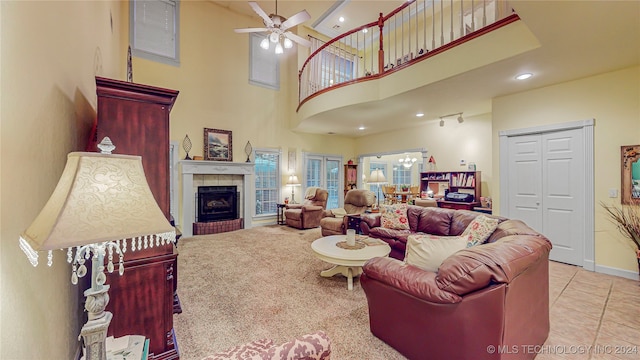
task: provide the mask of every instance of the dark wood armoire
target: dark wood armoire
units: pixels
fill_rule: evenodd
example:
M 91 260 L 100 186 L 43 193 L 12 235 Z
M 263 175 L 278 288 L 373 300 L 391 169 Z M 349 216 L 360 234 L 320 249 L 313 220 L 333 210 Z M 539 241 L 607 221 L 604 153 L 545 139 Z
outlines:
M 96 76 L 97 106 L 97 143 L 107 135 L 116 147 L 113 153 L 117 154 L 140 155 L 147 180 L 155 198 L 168 220 L 172 221 L 170 210 L 169 135 L 169 114 L 178 95 L 178 91 L 104 78 Z M 150 340 L 149 352 L 154 354 L 153 359 L 179 359 L 179 354 L 173 327 L 174 301 L 178 297 L 175 293 L 177 282 L 177 252 L 173 244 L 163 245 L 132 252 L 128 248 L 124 257 L 125 273 L 120 277 L 117 272 L 108 275 L 110 301 L 106 309 L 114 314 L 109 329 L 109 334 L 118 337 L 132 334 L 145 336 Z M 179 301 L 178 305 L 175 312 L 179 312 Z

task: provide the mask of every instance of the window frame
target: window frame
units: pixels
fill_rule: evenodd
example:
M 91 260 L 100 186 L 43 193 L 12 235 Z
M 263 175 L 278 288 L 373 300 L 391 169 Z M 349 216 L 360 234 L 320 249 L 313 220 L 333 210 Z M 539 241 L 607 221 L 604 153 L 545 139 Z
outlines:
M 280 90 L 280 71 L 279 56 L 272 51 L 271 48 L 267 50 L 261 48 L 260 43 L 266 36 L 255 33 L 250 33 L 249 40 L 249 84 L 259 86 L 278 91 Z M 263 70 L 262 72 L 258 71 L 258 73 L 269 73 L 264 71 L 267 68 L 270 72 L 272 68 L 273 70 L 274 77 L 271 81 L 265 78 L 257 78 L 254 74 L 254 69 L 259 70 Z
M 255 173 L 254 188 L 255 186 L 254 193 L 256 206 L 252 208 L 253 217 L 260 218 L 272 217 L 277 216 L 277 207 L 273 206 L 274 213 L 269 212 L 258 214 L 257 211 L 258 202 L 263 200 L 263 196 L 259 196 L 259 192 L 275 190 L 276 195 L 274 200 L 270 199 L 267 201 L 274 201 L 275 204 L 280 203 L 282 186 L 281 180 L 282 158 L 282 153 L 281 149 L 265 148 L 256 148 L 254 151 L 254 169 Z M 258 163 L 258 159 L 264 154 L 275 155 L 276 157 L 275 163 L 276 167 L 270 175 L 275 178 L 275 185 L 272 187 L 258 187 L 257 183 L 259 176 L 264 173 L 260 171 L 259 172 L 257 167 Z
M 131 51 L 133 56 L 161 63 L 178 67 L 180 66 L 180 0 L 130 0 L 129 5 L 129 41 L 131 45 Z M 173 21 L 174 27 L 173 31 L 174 53 L 173 57 L 149 51 L 149 46 L 144 44 L 139 44 L 136 40 L 136 31 L 140 31 L 136 24 L 136 5 L 143 2 L 161 2 L 167 4 L 173 4 L 174 6 Z

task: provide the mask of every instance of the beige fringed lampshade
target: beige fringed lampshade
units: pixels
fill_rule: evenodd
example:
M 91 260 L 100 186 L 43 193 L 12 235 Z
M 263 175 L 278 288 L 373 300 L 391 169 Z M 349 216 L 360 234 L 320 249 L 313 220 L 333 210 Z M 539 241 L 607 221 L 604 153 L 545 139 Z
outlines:
M 374 169 L 371 173 L 369 177 L 368 182 L 369 183 L 377 184 L 386 183 L 387 181 L 382 170 L 378 169 Z
M 132 238 L 132 250 L 136 249 L 136 239 L 138 249 L 154 246 L 152 235 L 157 235 L 155 245 L 164 244 L 168 241 L 175 241 L 175 230 L 167 220 L 155 200 L 146 180 L 140 156 L 118 155 L 83 152 L 74 152 L 69 154 L 64 171 L 51 197 L 33 223 L 20 236 L 20 246 L 27 255 L 34 266 L 38 263 L 38 251 L 71 248 L 100 242 L 119 241 Z M 126 252 L 126 240 L 121 246 Z M 52 257 L 50 252 L 49 257 L 49 266 Z
M 286 183 L 286 185 L 291 186 L 296 186 L 301 185 L 301 184 L 297 176 L 298 175 L 290 175 Z

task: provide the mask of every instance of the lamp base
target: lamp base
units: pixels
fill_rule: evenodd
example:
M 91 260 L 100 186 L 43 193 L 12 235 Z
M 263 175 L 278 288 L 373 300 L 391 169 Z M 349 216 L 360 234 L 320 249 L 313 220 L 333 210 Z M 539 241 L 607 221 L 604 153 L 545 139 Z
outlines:
M 98 319 L 88 320 L 83 326 L 80 333 L 84 343 L 84 349 L 85 353 L 84 360 L 106 360 L 106 351 L 105 342 L 109 325 L 112 318 L 112 312 L 104 312 L 104 316 Z
M 96 279 L 105 275 L 101 272 L 96 276 L 92 274 L 92 282 L 93 286 L 84 292 L 86 299 L 85 305 L 88 315 L 88 320 L 83 326 L 80 333 L 84 343 L 85 356 L 83 360 L 106 360 L 106 339 L 109 325 L 112 318 L 112 312 L 104 311 L 109 301 L 108 291 L 110 287 L 109 285 L 100 285 Z M 92 260 L 94 266 L 95 265 L 102 262 L 102 256 L 96 257 L 95 255 Z

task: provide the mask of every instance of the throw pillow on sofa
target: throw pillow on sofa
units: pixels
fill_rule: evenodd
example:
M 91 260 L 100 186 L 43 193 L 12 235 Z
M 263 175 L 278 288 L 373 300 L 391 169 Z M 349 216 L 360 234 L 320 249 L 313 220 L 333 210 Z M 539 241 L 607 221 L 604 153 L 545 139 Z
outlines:
M 385 228 L 391 229 L 402 230 L 406 230 L 410 229 L 407 214 L 407 204 L 398 204 L 394 205 L 381 205 L 381 226 Z
M 483 215 L 479 215 L 470 223 L 461 235 L 461 237 L 465 238 L 467 242 L 466 248 L 482 244 L 488 239 L 498 226 L 499 220 L 494 218 L 490 218 Z
M 413 265 L 428 271 L 436 272 L 444 260 L 456 252 L 467 247 L 467 238 L 462 236 L 447 236 L 425 235 L 410 235 L 407 240 L 405 256 L 404 260 L 406 264 Z

